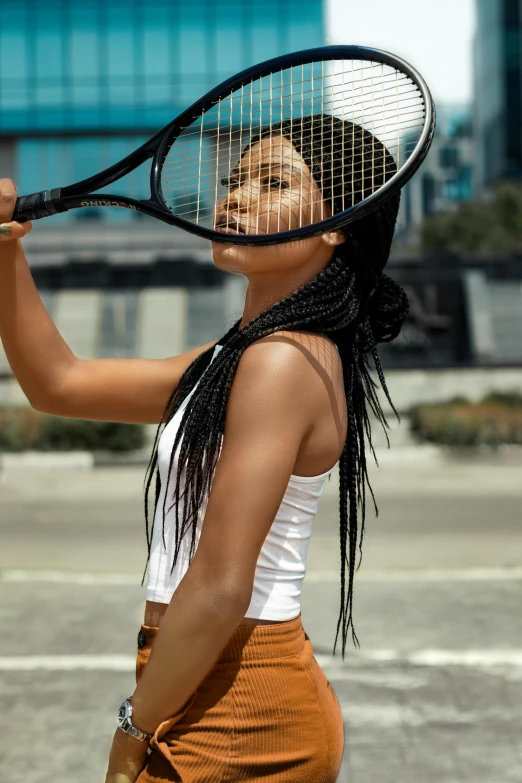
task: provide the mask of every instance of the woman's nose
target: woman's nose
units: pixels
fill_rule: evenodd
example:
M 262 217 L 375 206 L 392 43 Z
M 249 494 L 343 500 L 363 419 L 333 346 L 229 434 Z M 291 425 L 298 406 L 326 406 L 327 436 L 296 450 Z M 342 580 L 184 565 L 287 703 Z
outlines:
M 230 191 L 224 202 L 225 209 L 228 211 L 236 211 L 239 213 L 245 213 L 249 211 L 258 198 L 258 192 L 253 182 L 249 181 L 238 185 Z

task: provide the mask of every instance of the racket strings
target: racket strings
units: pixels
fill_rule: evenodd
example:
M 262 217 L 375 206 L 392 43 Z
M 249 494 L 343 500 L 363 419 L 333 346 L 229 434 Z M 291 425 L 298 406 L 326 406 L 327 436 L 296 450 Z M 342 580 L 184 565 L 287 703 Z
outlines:
M 265 86 L 258 90 L 254 90 L 247 86 L 239 88 L 234 94 L 239 99 L 246 96 L 250 102 L 256 99 L 256 104 L 261 105 L 265 102 L 269 103 L 280 99 L 276 94 L 278 90 L 285 95 L 283 86 L 278 87 L 273 85 L 272 90 L 272 94 L 267 94 L 265 100 L 257 100 L 257 95 L 267 93 Z M 380 90 L 391 90 L 396 91 L 398 85 L 406 84 L 409 88 L 413 85 L 416 91 L 418 88 L 407 75 L 403 74 L 399 75 L 397 71 L 393 70 L 386 76 L 381 75 Z M 373 77 L 369 76 L 366 80 L 359 80 L 356 85 L 354 76 L 356 68 L 352 73 L 353 92 L 355 95 L 357 90 L 362 90 L 366 82 L 371 83 Z M 292 90 L 297 86 L 311 83 L 312 79 L 308 79 L 294 80 L 289 83 Z M 302 102 L 302 95 L 317 93 L 317 90 L 312 87 L 308 90 L 302 90 L 299 97 Z M 225 100 L 221 98 L 212 102 L 211 106 L 217 106 Z M 184 128 L 191 128 L 192 124 L 180 127 Z M 386 84 L 390 84 L 390 87 L 382 87 Z M 253 81 L 248 84 L 253 87 Z M 374 101 L 375 92 L 371 98 Z M 338 92 L 343 93 L 343 88 Z M 259 79 L 260 85 L 263 79 Z M 378 64 L 379 69 L 382 64 Z M 319 96 L 318 101 L 322 99 Z M 324 79 L 324 75 L 320 78 Z
M 419 115 L 424 118 L 425 108 L 419 92 L 417 87 L 405 96 L 398 97 L 391 95 L 379 105 L 379 110 L 374 109 L 374 118 L 380 120 L 380 124 L 374 124 L 373 131 L 375 133 L 389 126 L 391 121 L 400 109 L 401 125 L 405 122 L 408 115 Z M 311 102 L 309 106 L 302 102 L 289 102 L 280 104 L 281 114 L 286 111 L 289 115 L 296 114 L 303 116 L 316 113 L 317 107 Z M 209 139 L 214 138 L 223 133 L 218 117 L 214 127 L 207 114 L 206 120 L 207 124 L 206 133 Z M 364 117 L 364 105 L 361 101 L 351 104 L 352 115 L 351 120 L 359 123 Z M 192 137 L 200 138 L 201 128 L 183 131 L 180 137 L 186 142 Z M 251 125 L 255 125 L 254 119 L 257 115 L 262 125 L 265 113 L 269 113 L 274 104 L 270 102 L 267 106 L 266 111 L 261 111 L 256 114 L 252 113 Z M 235 115 L 230 109 L 227 113 L 232 125 L 237 125 L 237 118 L 242 118 L 242 113 L 238 109 Z M 332 113 L 336 106 L 336 101 L 332 100 L 320 107 L 322 111 L 326 110 Z M 354 110 L 362 108 L 360 113 L 356 114 Z M 368 103 L 369 108 L 373 107 L 375 103 Z M 343 95 L 342 90 L 334 98 Z M 392 111 L 389 107 L 393 107 L 396 111 Z M 299 108 L 303 111 L 293 111 Z M 239 134 L 243 136 L 242 129 Z
M 426 109 L 420 89 L 410 77 L 391 66 L 369 61 L 331 60 L 298 65 L 250 80 L 216 101 L 179 134 L 166 154 L 161 173 L 161 191 L 168 208 L 179 217 L 207 228 L 216 228 L 216 221 L 247 234 L 275 234 L 321 221 L 330 214 L 345 211 L 382 188 L 405 164 L 417 147 L 426 120 Z

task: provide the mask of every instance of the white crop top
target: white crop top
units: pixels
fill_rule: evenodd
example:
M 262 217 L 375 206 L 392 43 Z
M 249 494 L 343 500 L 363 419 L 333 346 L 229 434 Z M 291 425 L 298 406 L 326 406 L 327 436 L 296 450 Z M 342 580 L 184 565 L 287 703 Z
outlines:
M 302 586 L 306 571 L 307 551 L 319 499 L 324 490 L 327 477 L 333 469 L 314 477 L 303 477 L 292 475 L 278 512 L 264 542 L 257 562 L 252 597 L 245 617 L 267 620 L 282 621 L 294 619 L 299 615 Z M 161 435 L 158 446 L 158 466 L 161 483 L 160 493 L 154 519 L 146 596 L 146 600 L 168 603 L 187 570 L 189 563 L 191 532 L 190 527 L 180 542 L 177 563 L 171 575 L 175 543 L 175 508 L 171 509 L 165 518 L 165 549 L 162 540 L 162 512 L 169 462 L 176 432 L 186 405 L 196 388 L 197 383 L 174 416 L 166 425 Z M 196 530 L 195 545 L 197 549 L 208 498 L 208 492 L 199 513 Z M 176 471 L 179 452 L 179 446 L 171 467 Z M 175 474 L 170 479 L 169 492 L 174 492 Z M 223 346 L 216 345 L 212 357 L 212 362 Z M 181 527 L 182 513 L 180 508 L 179 519 Z

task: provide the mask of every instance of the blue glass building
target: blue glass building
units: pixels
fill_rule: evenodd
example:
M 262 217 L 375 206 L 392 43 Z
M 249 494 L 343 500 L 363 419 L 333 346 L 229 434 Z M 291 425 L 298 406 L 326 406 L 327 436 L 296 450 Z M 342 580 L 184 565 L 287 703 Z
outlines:
M 2 0 L 0 20 L 0 176 L 13 179 L 20 195 L 72 184 L 116 163 L 176 117 L 186 107 L 229 76 L 253 64 L 284 53 L 326 44 L 323 0 L 45 0 Z M 245 277 L 224 273 L 211 263 L 211 243 L 135 211 L 113 208 L 84 208 L 35 221 L 24 246 L 38 290 L 59 331 L 79 357 L 161 357 L 174 355 L 218 338 L 243 312 Z M 149 198 L 149 161 L 104 191 L 140 198 Z M 8 385 L 15 382 L 0 344 L 0 376 Z M 9 401 L 24 401 L 15 383 Z
M 423 219 L 434 212 L 450 210 L 460 203 L 470 201 L 474 194 L 474 156 L 472 111 L 470 105 L 457 103 L 437 103 L 437 125 L 432 147 L 416 175 L 403 189 L 401 207 L 396 235 L 396 242 L 399 247 L 415 243 L 419 227 Z
M 522 180 L 522 0 L 476 0 L 477 27 L 474 48 L 474 121 L 476 129 L 477 153 L 477 182 L 479 192 L 487 191 L 496 180 L 506 178 Z
M 252 64 L 286 52 L 325 44 L 322 0 L 46 0 L 2 0 L 0 34 L 0 173 L 15 180 L 20 194 L 71 184 L 117 162 L 223 79 Z M 109 209 L 98 210 L 84 209 L 47 218 L 54 224 L 92 218 L 112 222 L 126 222 L 141 219 L 127 210 Z M 141 197 L 147 196 L 148 176 L 140 169 L 118 184 L 119 193 Z

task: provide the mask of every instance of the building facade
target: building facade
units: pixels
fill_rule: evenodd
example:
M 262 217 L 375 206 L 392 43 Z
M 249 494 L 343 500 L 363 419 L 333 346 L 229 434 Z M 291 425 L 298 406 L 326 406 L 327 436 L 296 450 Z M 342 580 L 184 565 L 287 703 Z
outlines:
M 472 114 L 471 106 L 464 104 L 450 104 L 438 103 L 436 132 L 429 153 L 417 173 L 403 189 L 396 236 L 397 245 L 411 245 L 416 243 L 418 229 L 423 219 L 434 212 L 451 210 L 458 204 L 472 199 L 474 191 L 474 156 Z
M 323 0 L 47 0 L 3 0 L 0 30 L 0 176 L 13 179 L 20 195 L 75 183 L 118 162 L 221 81 L 248 66 L 290 51 L 325 45 Z M 63 213 L 33 223 L 33 232 L 24 240 L 27 256 L 44 303 L 67 342 L 79 356 L 170 356 L 217 338 L 242 314 L 245 278 L 220 272 L 211 262 L 210 243 L 135 211 L 115 208 L 85 208 Z M 150 161 L 103 191 L 145 199 L 149 196 Z M 0 355 L 0 374 L 11 374 L 5 356 Z
M 505 178 L 522 179 L 522 0 L 476 0 L 476 11 L 477 25 L 474 46 L 474 118 L 476 153 L 476 182 L 478 195 L 486 193 L 497 180 Z
M 123 158 L 218 83 L 246 67 L 279 54 L 325 43 L 322 0 L 87 0 L 50 0 L 44 4 L 34 0 L 3 0 L 0 33 L 0 105 L 1 163 L 4 176 L 13 176 L 21 193 L 62 186 L 84 179 Z M 128 211 L 83 209 L 48 218 L 55 225 L 94 219 L 116 224 L 142 219 Z M 148 174 L 135 170 L 117 185 L 123 196 L 147 197 Z

